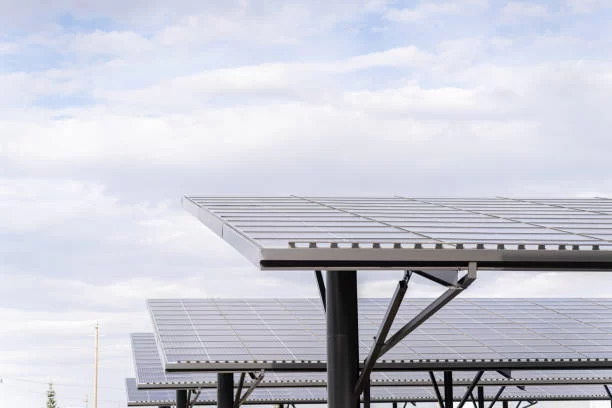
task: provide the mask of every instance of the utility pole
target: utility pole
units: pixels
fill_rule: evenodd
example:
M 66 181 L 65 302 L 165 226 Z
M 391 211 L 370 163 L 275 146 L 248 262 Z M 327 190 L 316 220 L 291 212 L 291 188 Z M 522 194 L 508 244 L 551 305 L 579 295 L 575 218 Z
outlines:
M 94 408 L 98 408 L 98 368 L 99 346 L 99 325 L 96 321 L 95 330 L 95 364 L 94 387 Z

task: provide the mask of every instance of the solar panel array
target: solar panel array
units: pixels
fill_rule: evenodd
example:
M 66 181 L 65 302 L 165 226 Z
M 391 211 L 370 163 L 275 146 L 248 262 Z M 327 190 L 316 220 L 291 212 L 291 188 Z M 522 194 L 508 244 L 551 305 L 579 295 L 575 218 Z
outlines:
M 523 401 L 534 400 L 596 400 L 609 399 L 603 386 L 540 386 L 529 387 L 525 391 L 510 388 L 506 389 L 499 400 Z M 247 399 L 246 404 L 309 403 L 324 403 L 328 400 L 325 388 L 275 388 L 261 389 L 257 388 Z M 375 402 L 401 402 L 405 401 L 424 402 L 436 402 L 434 390 L 430 387 L 373 387 L 371 393 L 371 400 Z M 169 390 L 162 390 L 146 391 L 137 389 L 135 379 L 126 379 L 126 387 L 128 398 L 128 406 L 152 406 L 171 405 L 175 404 L 176 392 Z M 216 405 L 216 390 L 210 389 L 202 389 L 196 405 Z M 498 391 L 498 387 L 485 387 L 485 399 L 491 400 Z M 454 400 L 459 400 L 465 391 L 465 387 L 454 387 Z
M 137 333 L 131 335 L 137 385 L 139 389 L 211 388 L 216 388 L 216 374 L 196 372 L 165 372 L 160 358 L 153 333 Z M 612 383 L 612 370 L 554 371 L 517 371 L 512 379 L 508 379 L 497 372 L 486 372 L 481 379 L 480 384 L 496 384 L 503 385 L 518 384 L 522 385 L 547 384 L 599 384 Z M 303 387 L 326 386 L 327 380 L 326 373 L 322 372 L 267 372 L 258 387 Z M 371 378 L 372 386 L 390 386 L 430 384 L 430 378 L 427 373 L 417 372 L 373 372 Z M 453 382 L 457 385 L 466 385 L 470 384 L 476 373 L 472 372 L 455 372 Z M 439 384 L 443 384 L 443 377 L 440 372 L 435 374 Z M 251 382 L 250 377 L 246 376 L 246 383 L 247 387 Z M 239 383 L 237 374 L 234 383 Z
M 600 360 L 603 364 L 597 368 L 612 368 L 609 351 L 612 344 L 612 300 L 604 299 L 456 299 L 451 306 L 441 310 L 378 361 L 380 369 L 392 367 L 410 369 L 405 362 L 429 363 L 455 361 L 460 363 L 479 362 L 479 366 L 498 361 L 506 362 L 523 360 L 542 363 L 547 368 L 555 368 L 549 364 L 569 358 L 578 362 Z M 243 369 L 324 368 L 326 359 L 326 335 L 324 314 L 319 299 L 165 299 L 147 301 L 154 324 L 157 339 L 166 369 L 196 367 L 203 370 L 220 368 Z M 359 299 L 360 360 L 365 359 L 387 308 L 389 299 Z M 392 332 L 406 323 L 429 303 L 430 299 L 405 299 L 397 315 Z
M 553 249 L 612 249 L 612 199 L 603 198 L 545 199 L 478 198 L 415 198 L 398 196 L 373 198 L 343 197 L 223 197 L 185 196 L 184 206 L 221 235 L 222 226 L 214 222 L 214 217 L 260 248 L 319 247 L 360 247 L 393 246 L 412 249 L 421 247 L 440 248 L 485 248 L 498 249 L 502 245 L 507 249 L 538 249 L 541 244 Z

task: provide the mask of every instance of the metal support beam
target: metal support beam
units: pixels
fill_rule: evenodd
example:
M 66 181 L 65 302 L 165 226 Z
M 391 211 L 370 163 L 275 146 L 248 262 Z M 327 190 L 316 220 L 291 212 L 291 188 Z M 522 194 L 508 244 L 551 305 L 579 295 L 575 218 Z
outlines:
M 484 373 L 484 371 L 479 371 L 474 378 L 472 382 L 469 386 L 466 392 L 460 402 L 457 408 L 462 408 L 469 399 L 474 389 L 477 385 L 481 378 Z
M 355 387 L 355 394 L 360 395 L 366 384 L 369 383 L 370 374 L 380 354 L 381 349 L 384 344 L 407 290 L 409 280 L 411 276 L 411 272 L 407 271 L 402 279 L 398 282 L 397 286 L 377 334 L 375 338 L 375 342 L 370 351 L 365 361 L 363 369 Z
M 397 408 L 397 404 L 398 406 L 397 402 L 393 402 L 392 404 L 392 408 Z
M 444 408 L 453 408 L 453 378 L 452 371 L 444 371 Z
M 320 296 L 324 310 L 325 312 L 326 310 L 326 292 L 324 280 L 322 274 L 321 270 L 317 270 L 316 269 L 315 274 L 317 281 L 318 288 L 320 293 Z
M 452 287 L 447 290 L 413 318 L 404 326 L 395 333 L 390 339 L 385 342 L 380 351 L 379 358 L 413 331 L 439 310 L 471 285 L 477 279 L 477 264 L 470 261 L 467 274 L 460 279 L 457 286 Z
M 610 399 L 611 405 L 612 408 L 612 392 L 609 386 L 608 385 L 604 385 L 604 389 L 605 389 Z
M 234 377 L 233 373 L 217 373 L 217 408 L 234 408 Z
M 484 388 L 483 386 L 478 386 L 477 391 L 477 396 L 478 408 L 485 408 Z
M 241 396 L 244 385 L 246 373 L 242 372 L 240 375 L 239 384 L 238 382 L 238 387 L 237 387 L 234 399 L 234 405 L 239 401 L 240 401 Z
M 363 407 L 366 408 L 370 408 L 371 406 L 371 385 L 369 379 L 368 380 L 364 386 L 363 391 Z
M 189 400 L 188 405 L 189 403 L 189 408 L 193 408 L 196 404 L 199 397 L 201 393 L 201 389 L 197 389 L 192 392 L 190 392 Z
M 502 386 L 496 394 L 495 396 L 488 407 L 488 408 L 492 408 L 494 405 L 499 399 L 499 398 L 503 392 L 505 390 L 506 386 Z M 503 401 L 503 406 L 504 408 L 508 408 L 507 405 L 507 401 Z
M 429 373 L 430 379 L 434 389 L 438 402 L 438 404 L 440 408 L 444 408 L 444 401 L 440 392 L 440 390 L 437 381 L 433 372 L 429 370 Z
M 357 297 L 357 271 L 348 271 L 328 270 L 326 274 L 327 356 L 327 376 L 328 408 L 358 408 L 360 399 L 355 395 L 354 390 L 359 374 L 358 304 Z
M 188 408 L 188 399 L 187 390 L 176 390 L 176 408 Z
M 236 403 L 236 408 L 240 407 L 242 405 L 246 402 L 248 398 L 255 389 L 261 382 L 264 378 L 266 372 L 262 369 L 257 377 L 255 377 L 255 381 L 251 384 L 249 388 L 240 398 Z
M 472 403 L 474 407 L 474 408 L 478 408 L 477 405 L 476 399 L 475 398 L 473 393 L 472 391 L 469 395 L 469 398 Z

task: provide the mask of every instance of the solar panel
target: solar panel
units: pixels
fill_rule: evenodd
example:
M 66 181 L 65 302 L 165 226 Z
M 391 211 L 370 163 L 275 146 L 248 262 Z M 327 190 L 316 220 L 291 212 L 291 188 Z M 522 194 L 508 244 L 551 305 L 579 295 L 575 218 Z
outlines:
M 572 386 L 550 386 L 530 387 L 525 391 L 507 388 L 501 396 L 499 400 L 519 401 L 542 400 L 608 400 L 609 398 L 602 386 Z M 272 388 L 268 389 L 255 389 L 245 404 L 314 403 L 326 403 L 327 395 L 324 388 Z M 371 393 L 371 401 L 376 402 L 402 402 L 406 401 L 421 402 L 437 402 L 432 387 L 374 387 Z M 162 390 L 146 391 L 137 389 L 135 379 L 126 379 L 126 387 L 128 398 L 128 406 L 159 406 L 175 404 L 175 392 L 170 390 Z M 203 389 L 195 405 L 216 405 L 216 391 L 212 389 Z M 498 387 L 485 387 L 485 400 L 492 400 L 498 391 Z M 465 387 L 454 387 L 454 400 L 459 400 L 465 391 Z
M 452 306 L 441 310 L 377 361 L 376 370 L 455 370 L 512 368 L 517 369 L 612 369 L 610 349 L 612 345 L 612 304 L 609 300 L 587 299 L 456 299 Z M 169 370 L 221 370 L 240 371 L 260 369 L 294 371 L 326 370 L 326 336 L 325 317 L 319 299 L 163 299 L 147 301 L 165 368 Z M 360 362 L 366 357 L 387 307 L 389 299 L 359 299 Z M 405 299 L 398 313 L 392 332 L 407 322 L 431 300 L 425 299 Z
M 132 349 L 138 389 L 175 389 L 179 387 L 192 388 L 216 388 L 217 374 L 196 372 L 166 372 L 160 359 L 156 342 L 153 333 L 137 333 L 131 335 Z M 612 370 L 554 371 L 532 371 L 517 371 L 513 379 L 508 379 L 496 372 L 486 372 L 479 384 L 502 385 L 583 384 L 603 384 L 612 383 Z M 327 380 L 326 372 L 285 372 L 281 373 L 270 372 L 265 374 L 263 381 L 259 384 L 259 388 L 270 387 L 305 387 L 326 386 Z M 373 372 L 371 378 L 371 385 L 376 386 L 404 386 L 430 384 L 430 379 L 428 373 L 414 372 Z M 475 372 L 457 372 L 454 376 L 455 385 L 469 385 L 476 374 Z M 436 372 L 437 383 L 443 384 L 443 376 Z M 250 385 L 251 381 L 247 376 L 246 385 Z M 235 381 L 236 385 L 238 381 L 237 375 Z
M 552 266 L 565 269 L 612 269 L 612 260 L 607 251 L 612 250 L 612 198 L 564 199 L 457 198 L 364 197 L 230 197 L 184 196 L 182 206 L 262 269 L 303 269 L 343 267 L 361 269 L 435 265 L 462 266 L 469 262 L 478 262 L 480 268 L 547 268 Z

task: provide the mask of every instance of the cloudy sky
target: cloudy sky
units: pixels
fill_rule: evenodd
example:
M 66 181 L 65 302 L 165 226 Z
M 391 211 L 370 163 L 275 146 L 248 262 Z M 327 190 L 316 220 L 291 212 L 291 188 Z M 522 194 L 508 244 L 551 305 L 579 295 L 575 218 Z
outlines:
M 83 407 L 86 394 L 92 402 L 93 325 L 101 323 L 101 408 L 124 407 L 123 378 L 132 375 L 127 333 L 151 330 L 143 300 L 153 297 L 218 297 L 317 296 L 311 273 L 260 272 L 180 208 L 182 194 L 337 194 L 435 196 L 453 195 L 556 196 L 612 196 L 610 165 L 612 114 L 612 3 L 608 0 L 431 0 L 230 1 L 0 0 L 0 406 L 41 407 L 48 381 L 54 380 L 62 408 Z M 612 277 L 596 275 L 488 273 L 470 289 L 470 296 L 608 296 Z M 360 291 L 363 296 L 389 296 L 398 274 L 362 273 Z M 409 296 L 435 295 L 436 288 L 416 280 Z

